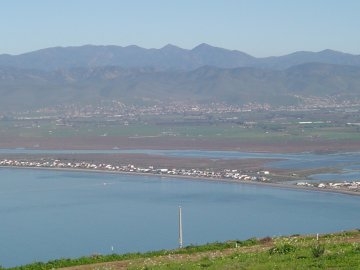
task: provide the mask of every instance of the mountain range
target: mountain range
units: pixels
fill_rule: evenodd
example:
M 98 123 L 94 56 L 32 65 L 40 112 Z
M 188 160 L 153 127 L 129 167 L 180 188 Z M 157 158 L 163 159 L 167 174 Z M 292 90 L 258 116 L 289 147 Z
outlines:
M 118 46 L 93 46 L 89 45 L 78 47 L 50 48 L 19 55 L 0 55 L 0 111 L 18 110 L 73 103 L 90 103 L 102 100 L 117 99 L 127 103 L 183 101 L 202 102 L 223 102 L 235 104 L 243 104 L 251 102 L 264 103 L 276 106 L 289 105 L 299 105 L 309 98 L 330 99 L 336 102 L 343 102 L 360 100 L 360 56 L 328 50 L 317 52 L 300 52 L 278 57 L 256 58 L 239 51 L 233 51 L 202 44 L 191 50 L 182 49 L 171 44 L 159 49 L 145 49 L 135 46 L 122 47 Z
M 302 51 L 282 56 L 274 57 L 257 58 L 243 52 L 215 47 L 203 43 L 190 50 L 180 48 L 169 44 L 160 49 L 146 49 L 133 45 L 125 47 L 117 46 L 98 46 L 88 45 L 76 47 L 54 47 L 17 55 L 0 55 L 0 67 L 10 67 L 45 70 L 66 69 L 77 67 L 93 67 L 116 66 L 126 68 L 134 68 L 149 67 L 159 70 L 193 70 L 203 66 L 211 66 L 223 68 L 251 67 L 273 69 L 286 69 L 292 66 L 307 63 L 315 62 L 331 64 L 360 66 L 360 55 L 355 55 L 329 50 L 325 50 L 318 52 L 310 52 Z

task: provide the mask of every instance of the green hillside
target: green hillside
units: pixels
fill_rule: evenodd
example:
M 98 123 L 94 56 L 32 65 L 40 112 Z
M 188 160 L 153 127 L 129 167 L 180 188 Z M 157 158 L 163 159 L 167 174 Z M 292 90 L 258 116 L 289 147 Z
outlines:
M 244 68 L 224 69 L 207 66 L 191 71 L 160 71 L 149 68 L 127 69 L 116 67 L 109 67 L 65 69 L 50 72 L 9 68 L 0 68 L 0 111 L 37 108 L 78 103 L 87 104 L 102 101 L 119 100 L 124 103 L 129 104 L 181 102 L 186 103 L 190 101 L 199 103 L 208 104 L 215 102 L 223 102 L 229 104 L 246 104 L 253 103 L 268 104 L 276 106 L 303 105 L 318 99 L 330 99 L 338 103 L 345 101 L 352 103 L 360 100 L 360 67 L 312 63 L 295 66 L 283 71 L 253 68 Z
M 118 255 L 95 255 L 74 259 L 62 259 L 51 261 L 47 263 L 36 263 L 10 269 L 15 270 L 50 269 L 86 270 L 95 269 L 99 270 L 132 269 L 228 269 L 360 269 L 360 229 L 332 234 L 303 236 L 295 235 L 288 237 L 253 239 L 242 241 L 230 241 L 223 243 L 215 243 L 199 246 L 188 246 L 184 248 L 175 250 L 165 250 L 154 252 Z

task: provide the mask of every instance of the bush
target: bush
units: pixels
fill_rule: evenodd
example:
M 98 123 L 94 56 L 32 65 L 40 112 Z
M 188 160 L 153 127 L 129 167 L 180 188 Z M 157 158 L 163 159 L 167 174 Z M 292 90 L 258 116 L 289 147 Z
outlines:
M 325 251 L 325 249 L 324 245 L 317 244 L 315 245 L 311 248 L 311 250 L 313 257 L 317 258 L 323 255 Z
M 237 243 L 241 246 L 253 246 L 259 243 L 259 240 L 256 238 L 252 238 L 248 239 L 244 241 L 237 241 Z
M 356 252 L 360 252 L 360 244 L 358 243 L 353 243 L 352 248 L 353 246 L 353 251 Z
M 294 245 L 287 243 L 283 243 L 285 244 L 279 244 L 269 250 L 269 251 L 271 255 L 276 254 L 287 254 L 296 250 L 296 247 Z

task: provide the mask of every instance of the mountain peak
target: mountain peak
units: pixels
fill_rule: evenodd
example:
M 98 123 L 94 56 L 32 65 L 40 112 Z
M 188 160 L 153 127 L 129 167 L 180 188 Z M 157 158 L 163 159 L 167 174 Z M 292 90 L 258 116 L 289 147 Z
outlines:
M 159 50 L 163 50 L 172 51 L 177 50 L 184 50 L 179 47 L 171 44 L 168 44 L 166 45 Z
M 319 54 L 329 55 L 342 54 L 346 54 L 344 53 L 339 51 L 328 49 L 326 49 L 321 51 L 320 50 Z
M 133 50 L 144 49 L 136 45 L 129 45 L 123 48 L 130 49 L 135 49 Z
M 206 43 L 202 43 L 192 49 L 193 51 L 200 50 L 208 49 L 212 49 L 217 48 Z

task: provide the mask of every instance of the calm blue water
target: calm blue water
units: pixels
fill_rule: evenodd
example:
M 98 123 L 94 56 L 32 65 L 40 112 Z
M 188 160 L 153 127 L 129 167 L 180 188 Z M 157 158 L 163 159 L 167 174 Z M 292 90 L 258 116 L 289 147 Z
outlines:
M 320 233 L 359 228 L 360 197 L 339 194 L 292 190 L 240 184 L 166 178 L 93 173 L 19 169 L 0 169 L 0 265 L 7 267 L 38 261 L 44 261 L 64 257 L 75 257 L 97 253 L 106 254 L 114 252 L 118 253 L 177 248 L 178 206 L 183 206 L 184 245 L 196 244 L 233 239 L 246 239 L 253 237 L 284 235 L 299 233 Z

